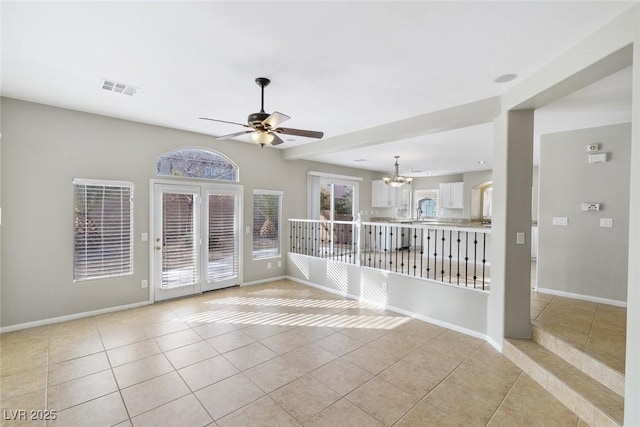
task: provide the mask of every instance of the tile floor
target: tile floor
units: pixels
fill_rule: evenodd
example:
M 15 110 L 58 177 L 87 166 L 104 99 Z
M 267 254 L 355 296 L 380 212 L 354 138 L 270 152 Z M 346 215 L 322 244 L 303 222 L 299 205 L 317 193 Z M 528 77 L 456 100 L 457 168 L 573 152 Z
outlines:
M 612 368 L 623 375 L 625 370 L 626 334 L 626 308 L 572 299 L 535 292 L 531 292 L 531 314 L 532 324 L 555 336 Z
M 56 420 L 45 422 L 51 426 L 295 426 L 583 426 L 580 420 L 523 372 L 482 340 L 387 311 L 363 306 L 357 302 L 288 281 L 278 281 L 267 284 L 224 290 L 134 309 L 0 335 L 2 425 L 46 425 L 42 422 L 13 420 L 20 417 L 47 416 L 46 410 L 55 410 Z

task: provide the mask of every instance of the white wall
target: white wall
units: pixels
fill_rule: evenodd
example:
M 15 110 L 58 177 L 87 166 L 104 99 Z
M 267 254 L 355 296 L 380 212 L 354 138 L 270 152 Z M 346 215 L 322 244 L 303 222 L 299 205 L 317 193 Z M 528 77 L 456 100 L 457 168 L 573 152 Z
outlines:
M 539 178 L 540 182 L 539 219 L 538 287 L 553 292 L 562 292 L 622 302 L 627 302 L 627 261 L 628 255 L 631 124 L 621 124 L 545 135 L 541 136 Z M 607 153 L 607 163 L 588 164 L 586 145 L 600 143 L 600 153 Z M 582 212 L 580 204 L 584 202 L 596 202 L 601 204 L 600 212 Z M 555 226 L 551 223 L 554 217 L 568 217 L 568 226 Z M 602 228 L 599 224 L 600 218 L 613 218 L 614 228 Z
M 287 272 L 289 277 L 300 282 L 313 284 L 329 291 L 385 307 L 476 336 L 484 338 L 486 334 L 487 302 L 488 294 L 459 286 L 442 284 L 369 268 L 362 268 L 352 265 L 290 253 Z M 382 283 L 388 283 L 388 291 L 383 290 Z
M 306 217 L 307 195 L 307 172 L 313 170 L 337 174 L 363 177 L 360 206 L 370 206 L 371 174 L 366 171 L 305 161 L 287 161 L 282 159 L 281 150 L 234 141 L 217 141 L 208 136 L 41 105 L 7 98 L 2 98 L 2 148 L 1 183 L 3 232 L 1 262 L 2 266 L 1 313 L 0 323 L 2 327 L 147 301 L 150 290 L 141 288 L 141 279 L 148 279 L 149 261 L 148 242 L 141 242 L 140 233 L 149 232 L 149 180 L 155 177 L 156 160 L 159 155 L 180 147 L 194 146 L 212 149 L 226 155 L 238 164 L 240 171 L 240 184 L 244 185 L 244 225 L 252 225 L 252 193 L 254 188 L 283 191 L 283 219 Z M 130 276 L 73 283 L 72 275 L 73 178 L 115 179 L 134 182 L 134 274 Z M 266 269 L 267 260 L 253 261 L 251 257 L 251 234 L 244 234 L 243 277 L 245 283 L 283 276 L 286 271 L 286 256 L 281 268 Z M 287 222 L 282 236 L 285 253 L 289 242 Z

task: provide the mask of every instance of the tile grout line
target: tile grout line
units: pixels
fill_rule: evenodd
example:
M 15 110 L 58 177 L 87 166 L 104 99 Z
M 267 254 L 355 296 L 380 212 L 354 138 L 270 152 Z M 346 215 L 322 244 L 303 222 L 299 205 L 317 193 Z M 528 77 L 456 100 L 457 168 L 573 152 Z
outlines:
M 45 369 L 45 377 L 44 400 L 44 410 L 50 410 L 48 406 L 49 404 L 48 399 L 49 377 L 49 364 L 50 354 L 51 338 L 50 325 L 47 325 L 47 353 Z M 45 419 L 45 427 L 49 423 Z
M 584 354 L 587 354 L 587 348 L 594 328 L 596 317 L 600 308 L 601 304 L 597 304 L 596 309 L 593 316 L 590 327 L 589 332 L 587 336 L 587 338 L 585 342 L 585 347 L 583 351 Z
M 526 374 L 523 370 L 519 368 L 521 372 L 518 375 L 515 380 L 511 385 L 509 389 L 500 402 L 485 425 L 486 426 L 488 426 L 495 417 L 499 410 L 503 405 L 510 393 L 511 393 L 517 382 L 522 376 L 523 374 L 527 375 Z
M 109 365 L 112 376 L 116 385 L 119 396 L 126 413 L 128 421 L 132 424 L 132 420 L 129 412 L 129 408 L 127 406 L 123 396 L 122 391 L 115 375 L 114 368 L 110 359 L 108 355 L 106 347 L 104 343 L 103 336 L 98 325 L 96 321 L 95 316 L 92 316 L 97 330 L 100 337 L 100 340 L 104 350 L 103 351 Z M 122 421 L 123 422 L 127 420 Z

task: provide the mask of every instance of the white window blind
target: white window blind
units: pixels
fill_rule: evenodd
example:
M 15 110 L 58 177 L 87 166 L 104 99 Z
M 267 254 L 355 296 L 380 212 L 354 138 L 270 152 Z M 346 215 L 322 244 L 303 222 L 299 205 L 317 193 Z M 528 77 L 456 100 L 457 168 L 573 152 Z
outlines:
M 196 239 L 197 225 L 196 211 L 198 198 L 196 194 L 184 193 L 164 193 L 162 201 L 163 205 L 162 240 L 163 245 L 162 254 L 162 288 L 169 288 L 179 286 L 191 285 L 198 282 L 198 247 Z
M 73 183 L 74 187 L 74 281 L 79 281 L 128 275 L 133 273 L 133 183 L 116 181 L 102 181 L 75 179 Z
M 282 192 L 276 191 L 258 190 L 254 190 L 253 203 L 253 259 L 259 259 L 280 256 L 281 251 L 280 244 L 281 228 L 280 230 L 281 218 L 281 214 Z
M 240 231 L 236 220 L 237 196 L 233 195 L 217 194 L 209 194 L 209 241 L 208 264 L 208 282 L 216 282 L 232 278 L 238 276 L 239 266 L 239 253 L 238 248 Z

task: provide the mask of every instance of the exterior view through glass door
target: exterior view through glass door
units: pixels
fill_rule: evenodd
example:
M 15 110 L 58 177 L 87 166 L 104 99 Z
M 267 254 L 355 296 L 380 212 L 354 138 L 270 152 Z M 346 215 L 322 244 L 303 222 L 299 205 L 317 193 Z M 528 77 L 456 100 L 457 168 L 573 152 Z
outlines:
M 320 207 L 319 218 L 326 222 L 322 225 L 320 238 L 321 244 L 321 252 L 328 255 L 334 255 L 353 250 L 355 236 L 352 224 L 343 222 L 349 222 L 354 220 L 356 207 L 354 204 L 357 188 L 355 183 L 333 179 L 323 179 L 320 180 Z
M 154 182 L 153 203 L 154 212 L 153 219 L 153 254 L 151 258 L 153 275 L 154 301 L 188 295 L 235 285 L 241 283 L 240 255 L 241 207 L 242 187 L 237 185 L 189 184 L 174 184 Z

